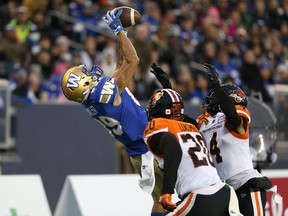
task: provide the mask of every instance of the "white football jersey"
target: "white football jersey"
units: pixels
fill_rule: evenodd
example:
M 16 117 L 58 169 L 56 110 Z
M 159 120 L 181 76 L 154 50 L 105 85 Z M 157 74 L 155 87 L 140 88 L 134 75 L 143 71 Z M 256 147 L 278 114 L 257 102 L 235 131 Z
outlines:
M 148 124 L 144 133 L 144 137 L 149 147 L 149 141 L 151 137 L 155 134 L 162 132 L 169 132 L 175 135 L 178 140 L 181 147 L 183 153 L 181 161 L 178 170 L 177 175 L 177 179 L 175 187 L 177 194 L 181 196 L 199 189 L 203 189 L 202 192 L 205 191 L 205 187 L 209 188 L 208 187 L 213 184 L 221 182 L 208 151 L 205 146 L 204 139 L 195 126 L 189 123 L 162 118 L 154 119 Z M 160 168 L 163 169 L 165 161 L 163 159 L 163 155 L 158 155 L 152 151 L 158 163 Z
M 211 154 L 215 165 L 219 175 L 221 179 L 226 181 L 230 178 L 242 172 L 249 170 L 254 170 L 249 148 L 249 134 L 250 118 L 250 114 L 249 110 L 245 107 L 241 106 L 236 106 L 237 113 L 246 120 L 246 134 L 240 135 L 233 131 L 229 126 L 226 121 L 226 117 L 224 113 L 220 112 L 213 116 L 207 113 L 200 115 L 197 120 L 199 130 L 202 134 L 205 139 L 207 147 Z M 243 184 L 248 180 L 244 178 L 241 184 Z M 239 181 L 242 181 L 240 178 Z

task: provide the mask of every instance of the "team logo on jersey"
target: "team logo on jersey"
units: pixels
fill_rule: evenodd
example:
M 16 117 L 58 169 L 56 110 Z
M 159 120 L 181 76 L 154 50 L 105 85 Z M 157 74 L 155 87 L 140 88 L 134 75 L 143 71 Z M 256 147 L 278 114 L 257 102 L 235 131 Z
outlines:
M 235 99 L 235 102 L 239 103 L 243 101 L 244 99 L 245 101 L 245 97 L 246 97 L 244 92 L 240 89 L 238 89 L 234 91 L 229 95 Z
M 100 102 L 103 103 L 108 103 L 110 100 L 112 94 L 113 96 L 115 85 L 114 79 L 111 79 L 107 81 L 104 85 L 101 91 Z
M 70 73 L 67 84 L 66 85 L 67 88 L 75 88 L 79 87 L 78 81 L 79 82 L 81 79 L 81 77 L 76 74 L 72 73 Z

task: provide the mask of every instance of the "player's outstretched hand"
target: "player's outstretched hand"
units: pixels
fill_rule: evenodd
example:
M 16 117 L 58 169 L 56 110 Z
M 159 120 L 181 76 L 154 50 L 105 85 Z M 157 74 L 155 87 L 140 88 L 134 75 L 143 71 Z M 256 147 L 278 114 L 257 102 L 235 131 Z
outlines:
M 165 209 L 169 211 L 171 211 L 177 207 L 176 204 L 175 205 L 172 201 L 172 194 L 164 194 L 160 196 L 160 200 L 159 201 L 163 207 Z
M 163 88 L 170 88 L 171 90 L 172 86 L 169 80 L 169 77 L 166 72 L 162 70 L 163 69 L 156 64 L 154 62 L 151 66 L 152 69 L 149 71 L 152 73 L 156 76 L 157 80 L 159 81 Z
M 214 66 L 210 64 L 206 63 L 204 63 L 204 68 L 207 70 L 210 83 L 212 84 L 215 83 L 219 83 L 218 76 L 218 74 Z
M 103 20 L 107 23 L 110 28 L 114 33 L 116 36 L 119 32 L 124 31 L 124 29 L 121 22 L 119 18 L 122 12 L 123 11 L 118 9 L 114 9 L 112 10 L 107 12 L 106 14 L 107 15 L 103 17 Z

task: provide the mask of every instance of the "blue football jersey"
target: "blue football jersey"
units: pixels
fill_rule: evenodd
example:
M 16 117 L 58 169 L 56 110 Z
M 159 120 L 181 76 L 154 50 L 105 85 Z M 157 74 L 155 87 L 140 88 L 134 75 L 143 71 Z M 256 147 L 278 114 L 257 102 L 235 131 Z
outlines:
M 104 77 L 100 79 L 98 84 L 92 89 L 87 101 L 83 104 L 88 112 L 93 118 L 97 120 L 108 129 L 110 134 L 116 139 L 125 145 L 126 150 L 128 155 L 132 156 L 139 155 L 146 153 L 148 149 L 143 139 L 143 133 L 146 126 L 148 122 L 147 117 L 145 110 L 141 107 L 139 103 L 130 91 L 126 88 L 121 94 L 121 104 L 117 106 L 114 106 L 113 103 L 115 101 L 118 90 L 115 79 L 108 77 Z

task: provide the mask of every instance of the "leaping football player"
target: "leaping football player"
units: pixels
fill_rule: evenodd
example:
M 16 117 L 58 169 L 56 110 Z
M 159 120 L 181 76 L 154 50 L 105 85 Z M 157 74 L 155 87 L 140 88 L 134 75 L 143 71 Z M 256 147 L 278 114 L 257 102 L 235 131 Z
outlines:
M 126 34 L 119 18 L 121 14 L 122 10 L 115 9 L 111 11 L 108 11 L 104 19 L 116 36 L 118 43 L 118 56 L 117 65 L 110 77 L 102 77 L 103 71 L 99 66 L 93 66 L 90 70 L 84 65 L 72 67 L 64 74 L 62 81 L 62 89 L 65 96 L 70 100 L 81 103 L 92 117 L 97 120 L 108 129 L 110 134 L 114 136 L 116 140 L 120 141 L 124 145 L 133 165 L 142 178 L 139 181 L 142 189 L 152 194 L 154 203 L 152 209 L 151 216 L 160 216 L 164 210 L 159 202 L 160 194 L 162 187 L 162 174 L 155 162 L 153 156 L 149 151 L 143 139 L 143 132 L 148 122 L 145 110 L 141 107 L 139 103 L 128 89 L 127 86 L 134 74 L 139 64 L 139 59 L 135 49 Z

